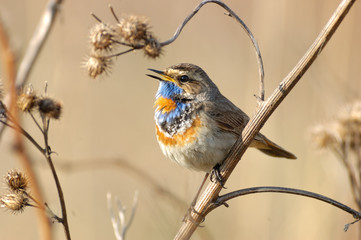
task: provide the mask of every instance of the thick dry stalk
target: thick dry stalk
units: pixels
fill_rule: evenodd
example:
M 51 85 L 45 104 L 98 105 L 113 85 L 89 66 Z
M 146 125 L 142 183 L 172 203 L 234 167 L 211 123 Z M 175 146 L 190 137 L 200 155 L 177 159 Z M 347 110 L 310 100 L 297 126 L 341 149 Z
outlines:
M 335 11 L 326 25 L 304 56 L 280 84 L 278 87 L 268 99 L 260 105 L 255 115 L 250 120 L 242 133 L 242 135 L 236 142 L 232 148 L 229 155 L 220 169 L 223 179 L 226 181 L 250 144 L 255 136 L 276 108 L 288 94 L 315 60 L 327 43 L 355 1 L 356 0 L 343 0 Z M 182 225 L 174 239 L 189 239 L 202 221 L 203 221 L 206 215 L 206 210 L 210 204 L 216 200 L 222 188 L 219 184 L 214 183 L 210 183 L 200 197 L 189 217 Z

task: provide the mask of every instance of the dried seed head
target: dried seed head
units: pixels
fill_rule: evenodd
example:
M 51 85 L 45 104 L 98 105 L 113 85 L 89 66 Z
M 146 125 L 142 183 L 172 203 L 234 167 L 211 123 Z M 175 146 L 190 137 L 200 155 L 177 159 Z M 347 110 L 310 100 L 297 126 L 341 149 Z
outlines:
M 110 57 L 98 56 L 94 54 L 88 60 L 85 65 L 86 68 L 90 77 L 95 78 L 99 75 L 110 70 L 111 68 L 112 61 Z
M 339 123 L 342 128 L 343 133 L 343 137 L 346 144 L 352 148 L 361 148 L 361 101 L 357 101 L 347 106 L 342 110 L 340 112 L 338 118 Z
M 16 191 L 20 190 L 25 191 L 28 186 L 28 181 L 27 179 L 20 171 L 16 170 L 9 170 L 6 176 L 5 177 L 5 181 L 8 186 L 12 191 Z
M 321 149 L 326 148 L 337 148 L 340 144 L 342 142 L 342 138 L 339 131 L 340 128 L 337 122 L 333 122 L 329 123 L 321 124 L 315 126 L 312 131 L 312 139 L 314 143 L 317 147 Z
M 162 51 L 161 46 L 157 39 L 150 34 L 149 35 L 146 45 L 145 44 L 144 50 L 146 55 L 151 58 L 155 58 L 159 57 Z
M 132 15 L 127 18 L 123 18 L 120 20 L 118 25 L 119 29 L 120 36 L 127 42 L 128 42 L 133 45 L 137 45 L 142 40 L 146 39 L 147 35 L 148 25 L 148 20 L 144 17 L 137 16 L 133 15 Z
M 90 41 L 95 51 L 96 50 L 111 50 L 114 39 L 116 32 L 114 27 L 108 25 L 103 23 L 99 23 L 92 28 L 90 32 Z
M 313 128 L 312 134 L 312 138 L 316 146 L 320 148 L 329 148 L 334 149 L 338 151 L 342 150 L 346 147 L 352 150 L 361 149 L 361 101 L 357 101 L 352 104 L 347 106 L 339 112 L 338 116 L 334 119 L 326 123 L 317 126 Z
M 17 105 L 21 111 L 25 112 L 30 111 L 33 109 L 36 104 L 37 100 L 37 97 L 31 85 L 29 85 L 29 86 L 25 92 L 23 92 L 18 96 Z
M 11 193 L 10 193 L 0 198 L 0 206 L 4 208 L 6 208 L 14 213 L 18 212 L 22 212 L 26 206 L 29 206 L 29 199 L 23 192 L 17 191 L 19 192 Z
M 47 97 L 43 97 L 39 99 L 38 104 L 38 108 L 40 113 L 48 118 L 59 119 L 60 115 L 61 115 L 62 105 L 58 102 L 51 98 Z

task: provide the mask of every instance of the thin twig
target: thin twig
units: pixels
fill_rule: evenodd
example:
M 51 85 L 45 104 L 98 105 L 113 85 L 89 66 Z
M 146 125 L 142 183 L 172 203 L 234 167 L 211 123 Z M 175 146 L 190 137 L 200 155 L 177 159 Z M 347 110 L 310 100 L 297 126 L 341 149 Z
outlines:
M 265 92 L 264 87 L 264 72 L 263 61 L 261 55 L 260 49 L 257 42 L 254 37 L 251 31 L 250 30 L 240 17 L 230 8 L 224 3 L 222 1 L 218 0 L 203 0 L 192 12 L 192 13 L 187 16 L 183 22 L 177 29 L 173 36 L 170 39 L 160 43 L 161 46 L 165 46 L 170 44 L 176 40 L 185 26 L 197 13 L 205 4 L 210 3 L 214 3 L 220 6 L 226 10 L 229 14 L 229 16 L 230 16 L 237 20 L 246 32 L 252 42 L 254 48 L 256 53 L 258 65 L 258 69 L 260 78 L 260 83 L 258 100 L 264 101 Z
M 8 38 L 1 22 L 0 23 L 0 52 L 2 60 L 4 73 L 4 77 L 7 81 L 5 82 L 8 84 L 10 104 L 9 110 L 7 114 L 11 113 L 15 121 L 15 122 L 19 122 L 18 114 L 16 106 L 16 95 L 17 97 L 15 82 L 15 60 L 14 55 L 10 48 Z M 31 161 L 27 153 L 26 153 L 21 133 L 17 131 L 14 131 L 15 137 L 15 144 L 17 152 L 21 163 L 25 169 L 28 177 L 31 184 L 32 191 L 36 199 L 40 202 L 44 202 L 42 193 L 39 186 L 38 181 L 33 169 Z M 52 240 L 52 235 L 50 222 L 45 212 L 41 209 L 38 213 L 39 226 L 39 230 L 41 238 L 47 240 Z M 6 126 L 4 123 L 0 127 Z
M 47 160 L 48 163 L 52 173 L 56 186 L 57 190 L 62 213 L 61 222 L 64 228 L 64 230 L 67 240 L 71 240 L 70 230 L 69 227 L 67 214 L 65 200 L 63 192 L 57 173 L 51 157 L 51 152 L 52 154 L 48 141 L 48 132 L 50 123 L 50 119 L 49 119 L 43 115 L 42 114 L 43 128 L 43 135 L 45 147 L 45 151 L 43 151 L 43 154 Z
M 314 61 L 323 49 L 344 18 L 355 1 L 356 0 L 343 0 L 333 14 L 324 28 L 306 53 L 290 73 L 286 77 L 268 99 L 260 105 L 255 114 L 249 121 L 242 133 L 241 137 L 235 143 L 225 161 L 220 168 L 220 172 L 225 182 L 226 181 L 250 144 L 263 125 L 278 106 L 298 82 Z M 194 207 L 195 212 L 191 212 L 191 218 L 183 223 L 174 239 L 189 239 L 197 228 L 199 224 L 196 224 L 206 217 L 205 211 L 209 205 L 217 198 L 222 188 L 219 184 L 210 182 Z
M 125 218 L 126 207 L 123 207 L 120 200 L 117 198 L 115 199 L 116 209 L 113 209 L 112 198 L 111 194 L 109 192 L 107 195 L 107 200 L 108 210 L 111 217 L 111 220 L 114 232 L 115 235 L 117 240 L 124 240 L 127 232 L 133 221 L 135 214 L 138 202 L 138 191 L 136 191 L 134 195 L 133 204 L 131 211 L 131 214 L 127 223 L 125 222 L 126 216 Z
M 298 189 L 281 187 L 267 186 L 263 186 L 261 187 L 255 187 L 243 189 L 231 192 L 224 195 L 218 197 L 215 202 L 214 202 L 207 208 L 206 213 L 207 213 L 218 207 L 222 205 L 226 202 L 236 197 L 250 194 L 259 193 L 273 192 L 280 193 L 284 193 L 298 195 L 316 199 L 327 203 L 336 207 L 353 215 L 354 219 L 361 219 L 361 213 L 339 202 L 325 196 L 315 193 L 308 191 Z
M 58 12 L 59 8 L 63 1 L 61 0 L 50 0 L 47 5 L 42 17 L 32 37 L 26 52 L 22 61 L 19 67 L 16 78 L 16 86 L 18 90 L 24 85 L 41 50 L 51 30 Z

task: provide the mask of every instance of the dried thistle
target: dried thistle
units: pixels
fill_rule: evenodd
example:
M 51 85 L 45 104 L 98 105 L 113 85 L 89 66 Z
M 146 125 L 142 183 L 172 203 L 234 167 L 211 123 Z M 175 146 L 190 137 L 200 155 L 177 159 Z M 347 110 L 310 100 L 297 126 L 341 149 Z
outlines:
M 133 15 L 119 19 L 116 15 L 113 8 L 111 6 L 110 10 L 117 23 L 114 25 L 105 24 L 94 14 L 91 15 L 99 22 L 90 32 L 90 40 L 92 47 L 90 56 L 85 64 L 85 66 L 90 77 L 95 78 L 111 69 L 112 61 L 113 58 L 130 52 L 139 49 L 143 49 L 146 56 L 153 58 L 159 57 L 162 52 L 162 45 L 149 30 L 149 22 L 145 17 Z M 129 48 L 127 50 L 116 53 L 109 54 L 109 52 L 113 50 L 113 47 L 118 46 L 118 44 Z
M 29 202 L 29 198 L 22 192 L 18 191 L 19 192 L 10 193 L 0 198 L 0 207 L 6 208 L 14 213 L 21 212 L 25 209 L 26 206 L 30 206 Z
M 114 27 L 104 23 L 100 22 L 100 23 L 96 25 L 91 29 L 90 34 L 90 43 L 92 44 L 93 48 L 95 51 L 100 50 L 100 51 L 105 50 L 111 50 L 113 46 L 113 44 L 115 40 L 116 34 L 117 34 Z
M 313 141 L 318 148 L 323 148 L 330 149 L 338 158 L 343 164 L 348 174 L 352 193 L 359 210 L 361 209 L 361 159 L 361 101 L 357 101 L 342 109 L 334 119 L 323 124 L 318 125 L 313 129 L 312 136 Z
M 361 101 L 357 101 L 347 106 L 341 110 L 335 119 L 320 125 L 315 126 L 312 132 L 313 141 L 317 147 L 322 148 L 330 148 L 339 151 L 343 149 L 347 146 L 357 150 L 361 148 Z
M 153 34 L 148 34 L 147 42 L 144 48 L 145 53 L 148 57 L 152 58 L 156 58 L 159 57 L 162 52 L 162 49 L 160 44 L 156 38 L 151 35 Z
M 99 56 L 95 54 L 93 54 L 88 60 L 85 65 L 87 70 L 90 77 L 95 78 L 99 75 L 110 70 L 111 68 L 112 61 L 110 57 Z
M 144 17 L 137 16 L 133 15 L 130 16 L 126 18 L 123 18 L 119 21 L 118 26 L 120 35 L 124 40 L 124 41 L 129 43 L 133 46 L 144 43 L 141 41 L 147 39 L 147 32 L 149 28 L 148 24 L 148 20 Z
M 22 111 L 25 112 L 31 111 L 36 105 L 37 99 L 37 97 L 33 88 L 30 84 L 26 91 L 24 91 L 18 96 L 17 103 L 18 108 Z
M 9 170 L 6 176 L 5 177 L 5 181 L 7 185 L 10 189 L 11 190 L 15 192 L 20 190 L 21 191 L 26 191 L 26 190 L 28 186 L 28 181 L 26 177 L 25 177 L 23 173 L 17 170 Z
M 38 104 L 38 109 L 41 114 L 42 115 L 48 118 L 59 119 L 61 115 L 62 107 L 61 103 L 56 101 L 53 99 L 49 97 L 43 97 L 39 99 Z

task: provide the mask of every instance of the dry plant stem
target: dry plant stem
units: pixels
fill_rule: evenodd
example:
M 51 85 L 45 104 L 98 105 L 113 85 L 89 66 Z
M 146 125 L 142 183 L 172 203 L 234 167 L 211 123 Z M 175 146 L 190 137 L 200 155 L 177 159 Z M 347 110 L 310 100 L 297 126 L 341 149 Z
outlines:
M 17 90 L 23 86 L 26 81 L 35 62 L 49 34 L 55 21 L 54 21 L 57 15 L 59 8 L 63 1 L 61 0 L 50 0 L 47 5 L 42 17 L 32 37 L 26 52 L 22 61 L 19 67 L 16 78 L 16 84 Z
M 16 77 L 16 86 L 17 92 L 23 87 L 27 80 L 31 70 L 45 42 L 55 21 L 59 8 L 63 1 L 64 0 L 50 0 L 36 29 L 32 37 L 26 52 L 20 64 Z M 4 130 L 5 125 L 0 125 L 0 137 Z
M 10 113 L 18 123 L 18 114 L 16 106 L 16 97 L 17 95 L 15 83 L 15 60 L 14 55 L 11 50 L 9 45 L 7 36 L 5 31 L 1 22 L 0 23 L 0 52 L 4 69 L 4 77 L 7 81 L 8 87 L 10 94 Z M 15 137 L 15 143 L 16 149 L 20 159 L 21 163 L 25 169 L 28 177 L 31 184 L 30 185 L 33 193 L 38 202 L 44 203 L 43 197 L 36 176 L 32 167 L 31 161 L 25 151 L 24 145 L 21 133 L 17 131 L 14 131 Z M 50 222 L 43 208 L 38 211 L 39 226 L 39 230 L 41 239 L 50 240 L 52 239 L 52 234 Z M 0 125 L 3 127 L 4 125 Z
M 224 3 L 222 1 L 218 0 L 203 0 L 193 11 L 190 15 L 187 16 L 183 22 L 177 29 L 173 37 L 166 41 L 160 43 L 161 46 L 165 46 L 170 44 L 176 40 L 185 26 L 191 19 L 205 4 L 210 3 L 214 3 L 220 6 L 226 10 L 229 14 L 229 16 L 230 16 L 237 20 L 250 38 L 254 47 L 257 56 L 258 68 L 260 78 L 260 82 L 259 93 L 258 99 L 262 101 L 264 100 L 265 91 L 264 90 L 264 70 L 263 63 L 260 50 L 258 44 L 249 28 L 247 26 L 235 12 Z
M 224 195 L 218 197 L 216 201 L 211 204 L 206 210 L 206 214 L 216 208 L 223 205 L 227 201 L 233 199 L 233 198 L 250 194 L 259 193 L 273 192 L 280 193 L 286 193 L 290 194 L 299 195 L 312 198 L 325 202 L 334 206 L 353 215 L 354 219 L 361 219 L 361 213 L 343 204 L 332 199 L 316 193 L 311 192 L 298 189 L 280 187 L 268 186 L 263 186 L 261 187 L 254 187 L 231 192 Z
M 43 151 L 43 153 L 45 157 L 46 158 L 52 173 L 57 189 L 62 213 L 62 217 L 59 221 L 62 223 L 67 240 L 71 239 L 68 221 L 66 207 L 64 196 L 60 182 L 55 168 L 51 157 L 51 152 L 52 154 L 50 147 L 48 143 L 48 133 L 50 121 L 51 120 L 42 115 L 43 127 L 43 132 L 42 130 L 44 141 L 45 147 L 45 151 Z
M 358 185 L 356 176 L 353 170 L 353 168 L 349 162 L 348 157 L 347 150 L 345 150 L 345 148 L 340 149 L 342 150 L 335 150 L 335 154 L 340 158 L 345 167 L 347 171 L 352 194 L 355 202 L 357 203 L 359 211 L 361 209 L 360 206 L 360 190 Z
M 333 14 L 324 28 L 304 56 L 280 84 L 279 86 L 267 100 L 260 105 L 255 114 L 250 120 L 242 133 L 242 136 L 236 141 L 223 165 L 220 167 L 220 171 L 225 182 L 226 181 L 257 133 L 277 107 L 292 89 L 311 65 L 326 45 L 328 41 L 344 18 L 355 1 L 356 0 L 343 0 Z M 191 218 L 184 222 L 180 228 L 174 239 L 189 239 L 196 229 L 201 221 L 205 218 L 206 214 L 205 212 L 209 205 L 216 200 L 222 188 L 219 184 L 213 183 L 211 182 L 206 188 L 199 200 L 194 208 L 197 213 L 191 212 Z

